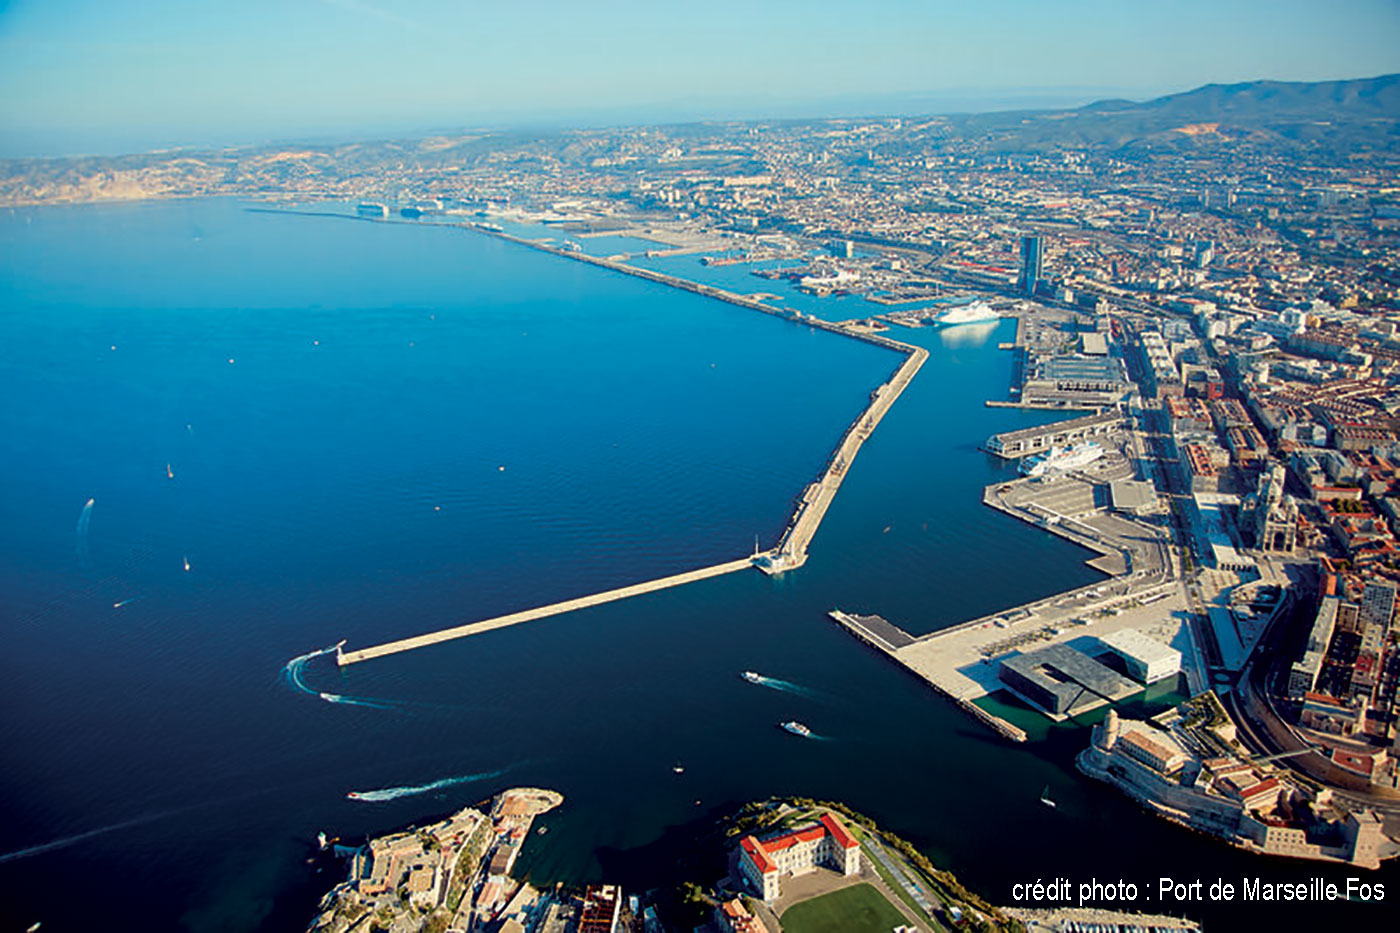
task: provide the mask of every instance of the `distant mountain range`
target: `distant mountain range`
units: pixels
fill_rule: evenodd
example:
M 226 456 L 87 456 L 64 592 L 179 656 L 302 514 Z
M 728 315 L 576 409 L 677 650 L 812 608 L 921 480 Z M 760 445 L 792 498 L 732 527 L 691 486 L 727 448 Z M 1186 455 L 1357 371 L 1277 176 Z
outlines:
M 909 121 L 884 148 L 915 155 L 949 146 L 992 153 L 1052 153 L 1071 150 L 1105 152 L 1124 159 L 1152 161 L 1199 157 L 1224 162 L 1241 157 L 1286 157 L 1321 165 L 1400 155 L 1400 74 L 1365 79 L 1317 82 L 1259 81 L 1203 87 L 1141 102 L 1109 99 L 1074 108 L 929 115 Z M 264 193 L 360 197 L 364 178 L 380 178 L 387 185 L 401 174 L 482 166 L 499 158 L 552 159 L 587 170 L 602 153 L 595 147 L 610 131 L 513 130 L 459 131 L 443 135 L 353 142 L 289 142 L 242 147 L 170 150 L 129 155 L 0 160 L 0 205 Z M 683 145 L 692 139 L 707 146 L 706 167 L 714 172 L 756 173 L 764 167 L 747 146 L 747 121 L 733 120 L 666 125 L 666 134 Z M 777 122 L 822 132 L 834 122 L 851 123 L 854 117 L 781 120 Z
M 1393 119 L 1400 115 L 1400 74 L 1364 79 L 1318 82 L 1256 81 L 1225 85 L 1210 84 L 1185 92 L 1138 103 L 1120 100 L 1099 101 L 1080 108 L 1081 112 L 1095 113 L 1148 112 L 1188 118 L 1320 118 L 1329 116 L 1388 117 Z
M 1350 148 L 1386 148 L 1400 144 L 1400 74 L 1363 79 L 1316 82 L 1254 81 L 1228 85 L 1214 84 L 1142 102 L 1106 99 L 1076 109 L 973 114 L 954 117 L 954 125 L 969 135 L 985 134 L 992 148 L 1043 148 L 1093 146 L 1140 148 L 1198 148 L 1221 142 L 1321 149 L 1337 153 Z

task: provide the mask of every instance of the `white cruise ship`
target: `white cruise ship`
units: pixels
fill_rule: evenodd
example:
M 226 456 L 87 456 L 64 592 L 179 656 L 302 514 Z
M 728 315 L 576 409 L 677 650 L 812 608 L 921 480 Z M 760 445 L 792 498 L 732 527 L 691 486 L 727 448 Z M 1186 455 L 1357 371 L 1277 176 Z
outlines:
M 1080 468 L 1101 458 L 1106 453 L 1100 444 L 1090 441 L 1063 448 L 1055 447 L 1045 454 L 1028 458 L 1021 463 L 1020 472 L 1028 477 L 1039 477 L 1052 471 L 1059 472 Z
M 983 301 L 975 301 L 971 303 L 952 308 L 938 315 L 932 322 L 937 325 L 950 326 L 999 320 L 1000 316 L 990 305 Z

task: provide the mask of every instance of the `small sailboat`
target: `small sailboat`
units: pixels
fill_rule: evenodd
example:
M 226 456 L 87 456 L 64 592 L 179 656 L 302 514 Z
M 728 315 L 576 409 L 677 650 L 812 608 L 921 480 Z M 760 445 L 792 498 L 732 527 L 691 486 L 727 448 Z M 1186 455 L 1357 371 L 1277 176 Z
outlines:
M 1051 808 L 1056 808 L 1057 806 L 1056 802 L 1051 799 L 1049 795 L 1049 786 L 1047 783 L 1039 799 L 1041 803 Z

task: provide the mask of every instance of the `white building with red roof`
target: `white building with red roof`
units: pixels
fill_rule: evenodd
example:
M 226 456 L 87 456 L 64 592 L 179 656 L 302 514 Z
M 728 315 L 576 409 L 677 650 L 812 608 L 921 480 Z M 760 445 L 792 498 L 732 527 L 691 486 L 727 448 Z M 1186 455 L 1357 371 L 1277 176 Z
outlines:
M 745 836 L 740 843 L 738 869 L 743 878 L 769 903 L 780 896 L 780 878 L 784 875 L 797 875 L 809 872 L 820 866 L 828 867 L 849 877 L 860 872 L 860 847 L 858 842 L 832 813 L 825 813 L 817 823 L 760 841 L 753 836 Z

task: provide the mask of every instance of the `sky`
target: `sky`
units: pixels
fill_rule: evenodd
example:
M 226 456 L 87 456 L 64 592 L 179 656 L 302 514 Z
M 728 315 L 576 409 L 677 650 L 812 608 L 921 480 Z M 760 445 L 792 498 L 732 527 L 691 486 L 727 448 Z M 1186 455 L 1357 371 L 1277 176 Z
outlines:
M 592 125 L 701 119 L 929 112 L 1071 105 L 1107 96 L 1146 98 L 1214 82 L 1350 78 L 1400 72 L 1400 0 L 1037 0 L 801 0 L 651 0 L 575 0 L 567 2 L 440 0 L 0 0 L 0 157 L 127 151 L 479 126 Z

